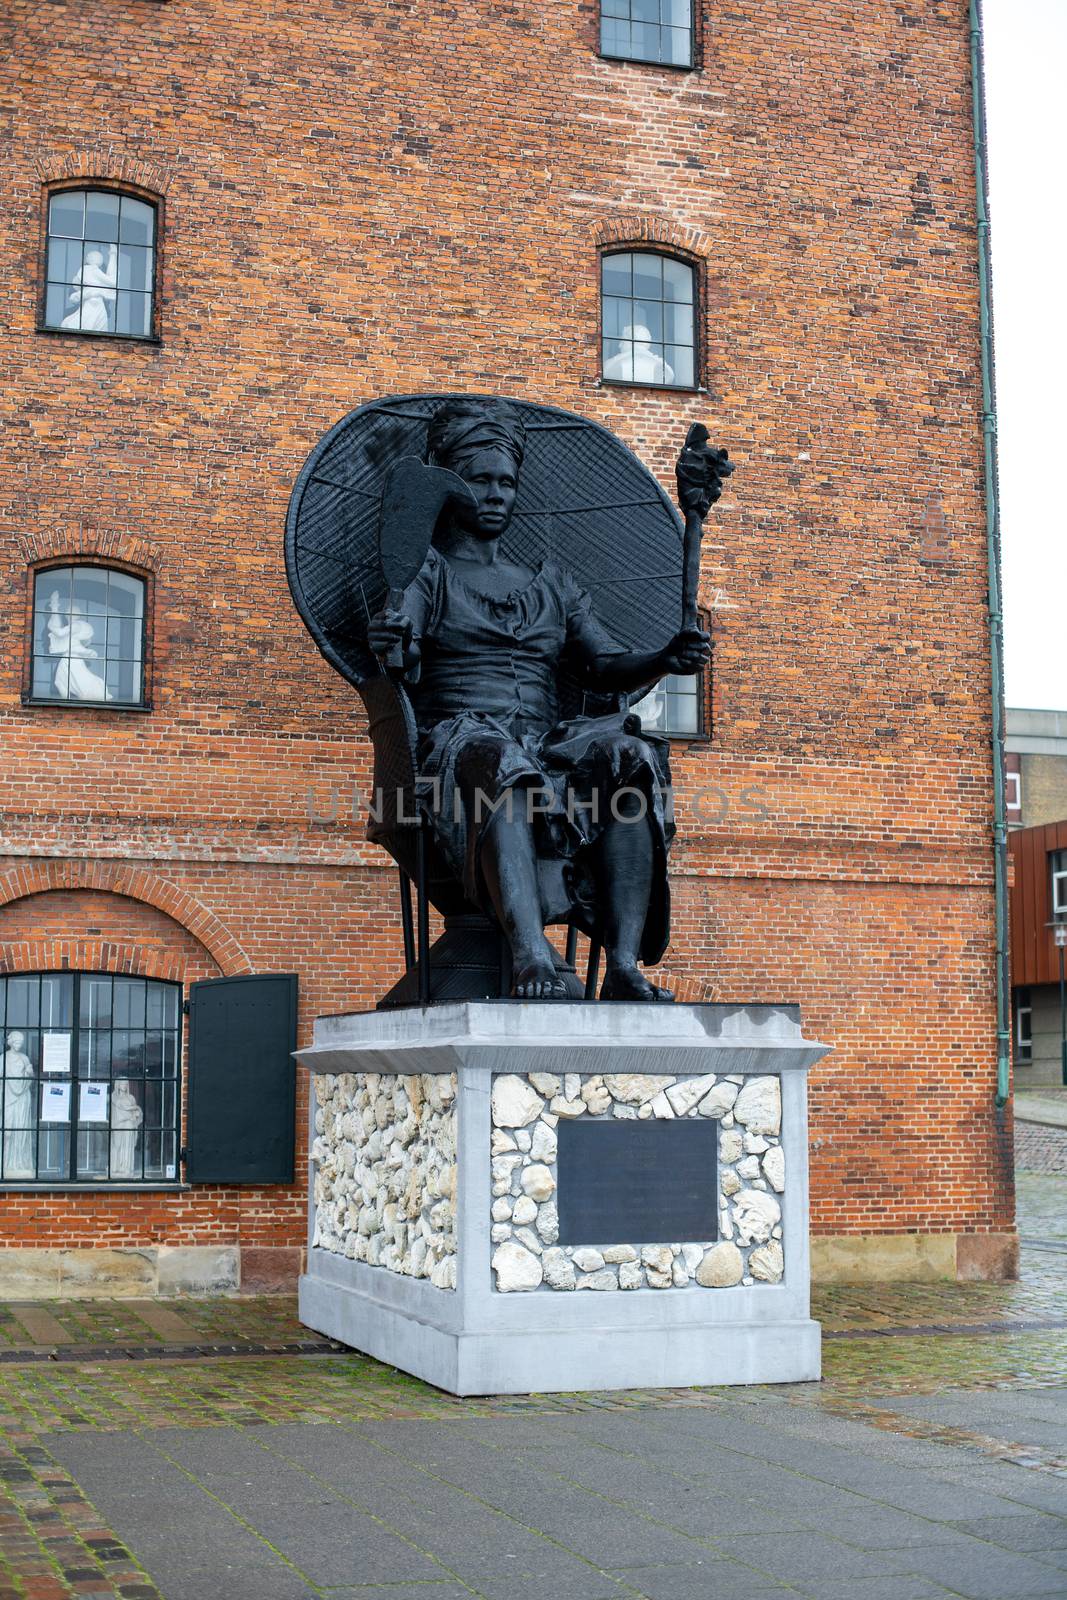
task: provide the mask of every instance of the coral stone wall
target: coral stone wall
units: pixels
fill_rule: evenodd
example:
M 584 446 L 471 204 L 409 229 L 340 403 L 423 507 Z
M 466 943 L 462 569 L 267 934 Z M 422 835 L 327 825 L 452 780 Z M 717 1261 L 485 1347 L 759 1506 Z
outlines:
M 4 10 L 5 159 L 0 175 L 0 421 L 8 443 L 0 503 L 0 721 L 5 752 L 0 957 L 11 969 L 166 961 L 169 975 L 298 970 L 303 1042 L 315 1013 L 369 1006 L 402 966 L 393 872 L 362 837 L 370 755 L 359 701 L 313 650 L 286 593 L 280 546 L 288 493 L 307 452 L 339 415 L 378 394 L 451 389 L 512 394 L 569 407 L 616 430 L 667 483 L 688 422 L 705 419 L 739 465 L 705 541 L 702 596 L 717 631 L 710 739 L 675 746 L 678 834 L 668 978 L 685 998 L 800 1003 L 807 1032 L 835 1047 L 811 1076 L 812 1224 L 822 1235 L 930 1235 L 976 1239 L 972 1262 L 1012 1227 L 1010 1119 L 995 1113 L 990 746 L 976 239 L 967 10 L 958 0 L 888 7 L 846 0 L 702 0 L 694 73 L 599 59 L 595 6 L 571 0 L 398 5 L 392 0 L 171 0 L 171 4 L 9 1 Z M 24 705 L 30 567 L 37 562 L 118 560 L 152 577 L 149 712 Z M 50 189 L 79 181 L 160 197 L 159 342 L 129 342 L 38 332 L 42 225 Z M 302 1082 L 297 1183 L 292 1188 L 124 1197 L 36 1194 L 4 1201 L 9 1243 L 303 1242 L 307 1088 Z M 599 251 L 611 245 L 676 249 L 700 276 L 702 393 L 619 387 L 599 382 Z M 129 913 L 76 897 L 84 888 L 126 898 Z

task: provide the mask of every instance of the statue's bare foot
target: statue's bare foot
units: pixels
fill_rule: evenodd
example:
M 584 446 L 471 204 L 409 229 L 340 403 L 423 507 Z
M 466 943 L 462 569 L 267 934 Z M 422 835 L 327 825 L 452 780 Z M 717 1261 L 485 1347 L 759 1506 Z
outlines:
M 600 991 L 600 999 L 609 1001 L 673 1002 L 673 993 L 650 982 L 635 964 L 609 966 Z
M 516 964 L 512 989 L 512 998 L 548 1001 L 557 1000 L 566 1000 L 568 996 L 566 984 L 550 958 L 537 957 L 525 962 Z

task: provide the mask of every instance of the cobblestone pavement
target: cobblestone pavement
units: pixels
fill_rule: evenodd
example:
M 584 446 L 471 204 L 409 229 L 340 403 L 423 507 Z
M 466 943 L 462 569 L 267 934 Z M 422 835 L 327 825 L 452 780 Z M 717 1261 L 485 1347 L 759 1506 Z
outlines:
M 825 1600 L 1004 1600 L 1016 1596 L 1067 1596 L 1067 1175 L 1020 1175 L 1024 1276 L 1017 1285 L 917 1285 L 821 1290 L 815 1300 L 826 1334 L 823 1385 L 457 1400 L 307 1333 L 291 1300 L 11 1304 L 0 1315 L 0 1597 L 52 1600 L 75 1595 L 162 1600 L 304 1600 L 364 1596 L 366 1600 L 607 1600 L 608 1596 L 669 1600 L 758 1600 L 796 1595 Z

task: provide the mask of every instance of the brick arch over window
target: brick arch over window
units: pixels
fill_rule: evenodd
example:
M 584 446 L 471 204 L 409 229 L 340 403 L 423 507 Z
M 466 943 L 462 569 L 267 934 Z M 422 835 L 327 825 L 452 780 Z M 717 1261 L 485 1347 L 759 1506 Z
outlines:
M 232 976 L 253 971 L 252 963 L 235 938 L 217 916 L 186 891 L 150 871 L 111 862 L 34 862 L 24 862 L 0 873 L 0 908 L 26 897 L 56 891 L 86 890 L 113 894 L 146 904 L 165 914 L 202 945 L 223 975 Z
M 157 571 L 159 564 L 155 550 L 147 538 L 129 531 L 98 527 L 89 523 L 79 522 L 68 524 L 54 524 L 40 531 L 24 530 L 18 534 L 19 548 L 27 566 L 60 561 L 84 559 L 102 562 L 113 562 L 148 573 Z
M 592 235 L 599 249 L 650 246 L 667 253 L 677 254 L 698 265 L 707 261 L 713 250 L 712 236 L 704 231 L 682 225 L 671 219 L 635 212 L 622 212 L 597 224 Z
M 87 182 L 140 190 L 156 196 L 165 196 L 173 175 L 171 167 L 104 147 L 84 149 L 39 157 L 36 163 L 36 169 L 42 183 L 49 186 L 83 180 Z

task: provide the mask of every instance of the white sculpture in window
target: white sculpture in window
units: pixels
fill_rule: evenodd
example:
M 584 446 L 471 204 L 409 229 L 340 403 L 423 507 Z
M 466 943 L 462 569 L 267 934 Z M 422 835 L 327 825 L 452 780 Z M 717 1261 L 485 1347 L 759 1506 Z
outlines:
M 110 328 L 110 313 L 115 306 L 118 269 L 117 246 L 109 243 L 107 261 L 105 266 L 103 246 L 90 248 L 86 253 L 82 267 L 73 274 L 69 302 L 74 308 L 60 323 L 61 328 L 106 333 Z
M 7 1033 L 4 1061 L 4 1129 L 3 1175 L 5 1179 L 35 1178 L 34 1147 L 34 1068 L 24 1049 L 25 1037 L 21 1031 L 13 1030 Z
M 132 1093 L 128 1079 L 116 1079 L 113 1087 L 111 1105 L 111 1159 L 110 1174 L 112 1178 L 140 1176 L 136 1169 L 136 1149 L 139 1129 L 143 1120 L 143 1110 Z
M 98 652 L 91 647 L 95 636 L 93 626 L 85 616 L 82 606 L 72 603 L 68 614 L 62 610 L 58 591 L 53 591 L 49 600 L 49 615 L 46 627 L 48 652 L 60 658 L 55 669 L 54 684 L 56 694 L 64 699 L 108 700 L 112 698 L 102 677 L 87 665 L 88 660 L 98 660 Z
M 650 330 L 642 325 L 627 324 L 623 330 L 623 341 L 628 341 L 617 354 L 608 359 L 604 367 L 604 378 L 667 386 L 674 382 L 674 369 L 652 347 L 652 336 Z

